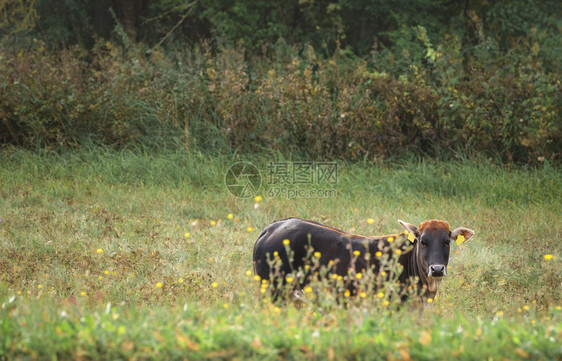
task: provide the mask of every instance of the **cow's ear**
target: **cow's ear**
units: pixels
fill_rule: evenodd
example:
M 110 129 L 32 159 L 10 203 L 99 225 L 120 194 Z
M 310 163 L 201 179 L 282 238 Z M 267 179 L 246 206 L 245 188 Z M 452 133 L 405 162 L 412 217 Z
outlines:
M 474 235 L 474 231 L 467 228 L 461 227 L 454 229 L 451 233 L 451 239 L 453 240 L 459 245 L 464 242 L 469 240 Z
M 401 220 L 398 220 L 398 221 L 404 228 L 404 229 L 410 233 L 411 233 L 417 238 L 419 238 L 419 232 L 416 226 L 413 225 L 408 223 Z

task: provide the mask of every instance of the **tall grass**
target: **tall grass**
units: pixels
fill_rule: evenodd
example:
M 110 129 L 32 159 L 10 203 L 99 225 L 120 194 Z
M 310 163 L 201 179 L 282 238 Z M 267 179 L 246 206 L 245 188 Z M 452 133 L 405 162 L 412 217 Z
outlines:
M 93 149 L 76 152 L 39 154 L 10 148 L 0 154 L 0 302 L 1 356 L 49 358 L 149 358 L 155 359 L 196 358 L 319 358 L 350 359 L 380 357 L 427 359 L 477 359 L 491 357 L 553 359 L 561 356 L 560 284 L 562 177 L 560 170 L 547 164 L 538 169 L 512 169 L 483 160 L 456 162 L 407 161 L 372 164 L 338 162 L 337 196 L 321 198 L 267 197 L 267 187 L 260 190 L 263 201 L 233 197 L 226 188 L 223 177 L 229 166 L 245 157 L 212 156 L 182 151 L 150 153 Z M 387 309 L 373 295 L 349 308 L 336 305 L 323 311 L 312 303 L 300 311 L 287 304 L 279 308 L 263 300 L 258 283 L 252 279 L 251 249 L 259 231 L 273 220 L 296 215 L 360 234 L 375 235 L 399 232 L 398 218 L 416 224 L 431 218 L 447 219 L 452 227 L 463 226 L 476 230 L 476 237 L 460 247 L 453 246 L 448 278 L 442 284 L 435 303 L 421 315 L 416 311 Z M 265 178 L 269 161 L 289 161 L 275 153 L 250 158 Z
M 134 146 L 155 150 L 188 149 L 212 154 L 257 153 L 270 149 L 286 154 L 297 153 L 310 159 L 335 158 L 351 160 L 378 159 L 412 154 L 451 157 L 466 154 L 501 158 L 505 163 L 540 164 L 545 160 L 559 162 L 561 134 L 558 73 L 548 71 L 536 56 L 523 56 L 508 67 L 499 59 L 481 59 L 464 55 L 460 42 L 447 42 L 439 47 L 440 56 L 433 61 L 409 60 L 398 68 L 393 54 L 374 52 L 371 58 L 359 59 L 339 50 L 326 58 L 308 46 L 301 50 L 280 45 L 271 58 L 248 55 L 244 49 L 228 47 L 218 50 L 203 45 L 169 54 L 160 49 L 147 50 L 142 44 L 128 46 L 100 40 L 91 51 L 76 47 L 55 52 L 38 40 L 33 48 L 21 49 L 4 45 L 0 65 L 0 125 L 6 130 L 0 133 L 0 142 L 32 149 L 68 149 L 100 144 L 119 150 Z M 529 52 L 524 40 L 519 46 L 524 55 Z

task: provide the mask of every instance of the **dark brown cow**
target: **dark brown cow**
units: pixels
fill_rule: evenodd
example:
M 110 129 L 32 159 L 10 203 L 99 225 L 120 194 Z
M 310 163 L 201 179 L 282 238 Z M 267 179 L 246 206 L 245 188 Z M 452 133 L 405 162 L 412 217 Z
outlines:
M 411 280 L 416 280 L 418 293 L 425 299 L 435 297 L 440 280 L 446 275 L 451 241 L 455 241 L 459 244 L 471 238 L 474 233 L 471 229 L 460 227 L 451 231 L 447 222 L 436 220 L 425 221 L 418 227 L 399 220 L 405 231 L 399 234 L 369 237 L 351 234 L 311 221 L 295 218 L 289 218 L 274 222 L 262 231 L 255 242 L 253 255 L 254 273 L 269 281 L 274 290 L 274 299 L 279 296 L 277 285 L 286 283 L 285 275 L 302 268 L 307 264 L 311 264 L 310 259 L 312 252 L 320 252 L 319 265 L 329 267 L 328 272 L 345 277 L 351 269 L 355 272 L 363 272 L 369 270 L 378 274 L 381 269 L 381 260 L 386 257 L 377 257 L 377 252 L 391 255 L 399 252 L 398 263 L 404 268 L 398 278 L 404 289 L 411 285 Z M 310 281 L 311 271 L 297 287 L 302 287 Z M 269 268 L 275 257 L 280 263 L 274 271 Z M 290 247 L 293 254 L 291 263 L 287 256 L 286 247 Z M 406 292 L 402 292 L 402 301 L 407 298 Z M 359 255 L 354 257 L 354 251 L 358 251 Z M 353 291 L 353 286 L 347 286 Z

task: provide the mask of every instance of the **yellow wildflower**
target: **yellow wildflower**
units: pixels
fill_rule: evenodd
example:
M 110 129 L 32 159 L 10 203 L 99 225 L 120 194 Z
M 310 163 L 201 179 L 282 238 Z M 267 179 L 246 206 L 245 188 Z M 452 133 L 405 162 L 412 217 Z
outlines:
M 258 202 L 262 201 L 262 196 L 258 195 L 256 196 L 255 196 L 254 200 L 256 201 L 254 202 Z
M 381 257 L 382 256 L 382 252 L 381 251 L 377 251 L 375 254 L 376 257 Z
M 374 224 L 375 220 L 372 218 L 368 218 L 367 221 L 367 223 L 371 225 Z
M 157 282 L 156 284 L 156 288 L 162 288 L 163 287 L 163 283 L 161 282 Z
M 319 258 L 321 257 L 321 252 L 314 252 L 314 257 Z
M 95 251 L 99 254 L 102 254 L 103 253 L 103 249 L 99 248 Z
M 212 282 L 211 286 L 213 287 L 211 288 L 217 288 L 218 287 L 218 283 L 216 282 Z
M 283 244 L 287 246 L 288 245 L 290 244 L 290 240 L 288 239 L 284 239 L 283 242 Z
M 553 255 L 551 254 L 546 254 L 545 256 L 544 254 L 544 259 L 548 261 L 551 261 L 549 260 L 553 259 Z
M 356 256 L 359 256 L 360 255 L 360 251 L 359 250 L 355 250 L 354 252 L 353 250 L 353 254 Z
M 232 219 L 233 218 L 233 214 L 231 213 L 230 212 L 227 216 L 227 219 Z

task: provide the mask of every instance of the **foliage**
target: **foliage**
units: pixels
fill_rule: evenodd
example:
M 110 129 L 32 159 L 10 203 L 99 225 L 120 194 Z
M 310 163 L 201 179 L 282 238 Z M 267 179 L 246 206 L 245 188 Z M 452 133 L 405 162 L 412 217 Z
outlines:
M 37 16 L 37 12 L 34 6 L 34 0 L 0 0 L 0 36 L 4 36 L 6 33 L 12 35 L 21 32 L 28 31 L 34 27 Z
M 0 331 L 0 358 L 183 359 L 230 358 L 259 359 L 331 359 L 405 358 L 420 359 L 504 359 L 556 359 L 561 357 L 560 337 L 562 333 L 560 281 L 560 224 L 562 175 L 547 164 L 536 169 L 511 169 L 482 160 L 470 162 L 381 162 L 377 167 L 359 163 L 338 163 L 337 197 L 307 198 L 268 197 L 264 187 L 262 200 L 236 198 L 228 193 L 224 184 L 225 171 L 237 158 L 225 156 L 214 157 L 186 151 L 149 153 L 92 149 L 43 155 L 11 147 L 0 154 Z M 306 297 L 313 301 L 299 311 L 290 305 L 272 305 L 251 272 L 251 248 L 261 229 L 273 220 L 295 214 L 356 233 L 380 235 L 399 232 L 398 218 L 417 224 L 428 218 L 446 218 L 453 227 L 466 226 L 476 230 L 475 237 L 461 246 L 452 245 L 449 273 L 432 305 L 421 314 L 406 307 L 396 310 L 385 295 L 368 293 L 344 305 L 324 294 L 323 285 L 318 283 Z M 272 157 L 251 159 L 264 173 L 269 162 L 285 160 Z
M 546 159 L 559 160 L 562 131 L 560 120 L 561 101 L 558 74 L 541 71 L 540 60 L 528 47 L 535 47 L 532 35 L 513 52 L 518 66 L 506 68 L 501 60 L 486 64 L 487 58 L 463 58 L 460 41 L 453 37 L 447 44 L 433 45 L 423 27 L 403 29 L 422 50 L 399 59 L 390 51 L 375 52 L 367 61 L 338 50 L 329 58 L 322 57 L 310 46 L 300 55 L 296 48 L 280 43 L 272 59 L 247 54 L 243 48 L 225 48 L 216 52 L 206 45 L 166 54 L 158 49 L 147 50 L 143 45 L 100 41 L 89 51 L 76 47 L 53 53 L 39 40 L 31 49 L 17 49 L 5 46 L 0 63 L 0 124 L 7 130 L 0 135 L 0 141 L 29 148 L 77 147 L 92 144 L 103 144 L 118 148 L 141 144 L 155 148 L 187 147 L 209 152 L 229 153 L 236 150 L 248 153 L 269 149 L 314 158 L 372 159 L 405 154 L 433 155 L 461 153 L 482 154 L 509 162 L 534 163 Z
M 372 0 L 289 1 L 283 2 L 234 0 L 222 1 L 149 0 L 133 1 L 34 0 L 1 2 L 2 26 L 7 35 L 2 38 L 0 64 L 0 142 L 33 149 L 78 147 L 98 143 L 120 149 L 141 144 L 155 148 L 185 147 L 217 153 L 254 152 L 269 149 L 312 158 L 373 159 L 408 154 L 452 157 L 458 154 L 480 154 L 510 162 L 533 164 L 549 159 L 558 162 L 561 154 L 561 89 L 560 2 L 547 0 L 538 1 L 514 0 L 508 2 L 403 0 L 391 2 Z
M 248 360 L 276 360 L 280 358 L 293 360 L 326 359 L 350 360 L 379 358 L 414 359 L 502 359 L 519 360 L 530 359 L 541 360 L 558 359 L 561 354 L 560 345 L 556 340 L 561 334 L 560 311 L 554 311 L 551 319 L 542 321 L 528 311 L 525 316 L 504 320 L 502 316 L 483 320 L 468 319 L 459 314 L 446 320 L 431 314 L 416 317 L 403 312 L 397 315 L 377 314 L 366 308 L 327 314 L 311 310 L 281 309 L 273 306 L 260 308 L 217 305 L 209 309 L 190 303 L 173 307 L 156 307 L 148 313 L 142 308 L 105 304 L 86 309 L 81 303 L 56 305 L 50 300 L 43 300 L 36 306 L 23 296 L 5 301 L 5 307 L 0 310 L 4 341 L 0 346 L 0 354 L 9 358 L 31 357 L 38 360 L 61 359 L 78 359 L 182 360 L 186 358 L 198 360 L 242 358 Z

